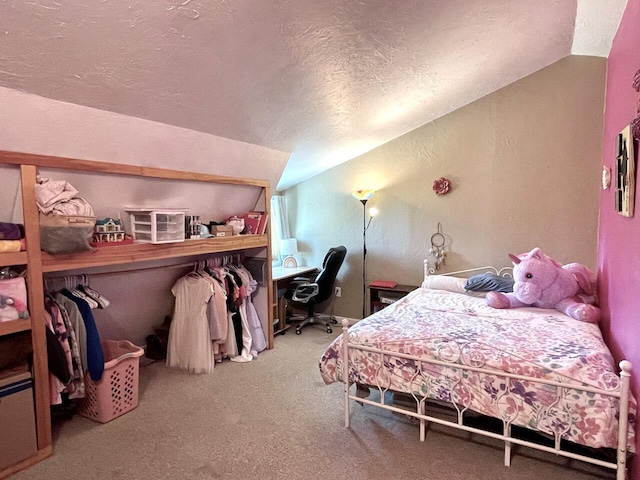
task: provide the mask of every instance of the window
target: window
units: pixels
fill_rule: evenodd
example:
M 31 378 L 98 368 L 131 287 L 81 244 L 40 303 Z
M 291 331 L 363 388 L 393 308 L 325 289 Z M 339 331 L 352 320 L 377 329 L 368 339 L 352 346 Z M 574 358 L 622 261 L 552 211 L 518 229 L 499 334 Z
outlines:
M 282 239 L 291 237 L 285 199 L 284 195 L 277 195 L 272 195 L 271 202 L 271 229 L 272 251 L 272 259 L 274 265 L 281 265 L 280 244 Z

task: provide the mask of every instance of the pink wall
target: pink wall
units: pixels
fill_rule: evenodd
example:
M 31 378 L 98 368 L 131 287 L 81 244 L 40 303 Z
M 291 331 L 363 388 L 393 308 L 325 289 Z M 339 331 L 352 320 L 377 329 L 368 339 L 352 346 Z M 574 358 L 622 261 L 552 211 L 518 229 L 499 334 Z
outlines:
M 626 358 L 633 363 L 632 389 L 636 398 L 640 398 L 640 336 L 636 333 L 640 327 L 640 236 L 640 200 L 636 201 L 636 215 L 629 219 L 614 212 L 614 197 L 613 188 L 601 192 L 598 255 L 598 269 L 603 320 L 602 328 L 617 361 Z M 640 67 L 640 0 L 629 0 L 608 59 L 605 110 L 605 119 L 603 149 L 603 162 L 614 173 L 615 149 L 614 144 L 616 136 L 636 116 L 636 102 L 637 94 L 631 85 L 635 73 Z M 630 479 L 640 480 L 640 459 L 638 454 L 630 467 Z M 640 453 L 640 435 L 636 436 L 636 451 Z M 636 426 L 636 431 L 640 431 L 640 421 Z

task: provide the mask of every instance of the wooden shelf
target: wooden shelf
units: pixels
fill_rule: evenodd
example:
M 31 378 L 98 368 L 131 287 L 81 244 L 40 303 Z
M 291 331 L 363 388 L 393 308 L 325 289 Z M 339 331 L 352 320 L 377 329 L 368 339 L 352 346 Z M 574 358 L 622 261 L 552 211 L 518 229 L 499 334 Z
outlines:
M 161 244 L 137 243 L 126 245 L 103 247 L 98 247 L 86 252 L 70 254 L 59 254 L 53 255 L 42 252 L 42 272 L 54 272 L 100 266 L 123 264 L 196 255 L 227 252 L 268 246 L 268 235 L 235 235 L 237 236 L 215 238 L 187 240 L 180 242 Z
M 142 177 L 204 182 L 245 186 L 253 186 L 265 188 L 271 184 L 267 180 L 240 178 L 167 169 L 120 164 L 77 159 L 0 150 L 0 163 L 35 166 L 55 169 L 76 170 Z
M 27 283 L 31 319 L 0 322 L 0 336 L 29 330 L 33 349 L 33 389 L 38 451 L 30 458 L 4 469 L 0 469 L 0 480 L 43 459 L 52 454 L 52 439 L 48 362 L 46 344 L 46 329 L 39 327 L 45 323 L 46 314 L 44 305 L 43 274 L 95 267 L 107 267 L 174 258 L 258 249 L 264 257 L 266 265 L 271 265 L 271 252 L 269 235 L 248 235 L 188 240 L 182 242 L 161 244 L 137 243 L 126 245 L 98 247 L 86 252 L 70 254 L 51 255 L 42 251 L 38 219 L 39 215 L 35 191 L 38 167 L 133 177 L 140 179 L 153 179 L 174 180 L 181 183 L 198 182 L 211 184 L 211 189 L 216 184 L 249 187 L 253 190 L 260 190 L 257 201 L 264 203 L 264 211 L 269 215 L 270 203 L 270 181 L 262 179 L 239 178 L 200 173 L 41 155 L 0 150 L 0 164 L 18 165 L 20 169 L 20 181 L 27 252 L 0 253 L 0 266 L 26 265 L 28 270 Z M 266 302 L 262 326 L 268 341 L 268 348 L 273 348 L 273 287 L 270 270 L 266 273 L 267 299 L 260 298 L 261 303 Z M 114 271 L 122 273 L 117 267 Z
M 31 330 L 31 319 L 27 318 L 29 319 L 24 319 L 0 322 L 0 336 L 11 334 L 23 331 Z
M 8 252 L 0 253 L 0 266 L 27 265 L 27 251 L 22 251 L 20 252 Z
M 10 466 L 0 471 L 0 479 L 4 479 L 14 474 L 51 456 L 53 451 L 52 447 L 53 446 L 49 445 L 37 451 L 35 455 L 16 464 Z

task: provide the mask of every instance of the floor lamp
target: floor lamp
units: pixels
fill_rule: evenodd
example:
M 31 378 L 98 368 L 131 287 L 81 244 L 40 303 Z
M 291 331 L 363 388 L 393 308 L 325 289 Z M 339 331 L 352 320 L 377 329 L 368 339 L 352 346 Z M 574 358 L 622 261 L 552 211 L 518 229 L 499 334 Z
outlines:
M 366 243 L 366 233 L 373 218 L 378 213 L 378 209 L 372 208 L 369 211 L 369 217 L 367 222 L 367 216 L 366 205 L 369 199 L 371 199 L 375 192 L 374 190 L 359 190 L 352 192 L 353 197 L 362 203 L 363 207 L 363 254 L 362 277 L 362 318 L 366 317 L 365 316 L 366 292 L 366 256 L 367 252 Z

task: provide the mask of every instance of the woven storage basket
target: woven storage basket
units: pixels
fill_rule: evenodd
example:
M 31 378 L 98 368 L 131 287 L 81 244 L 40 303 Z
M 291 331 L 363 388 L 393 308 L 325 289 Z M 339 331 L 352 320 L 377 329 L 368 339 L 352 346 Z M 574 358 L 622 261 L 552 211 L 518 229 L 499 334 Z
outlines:
M 118 341 L 110 340 L 103 340 L 102 344 L 105 360 L 105 369 L 101 380 L 96 382 L 92 381 L 87 373 L 85 377 L 85 397 L 77 413 L 98 422 L 105 423 L 124 414 L 138 406 L 139 362 L 139 357 L 143 355 L 143 349 L 125 340 Z

